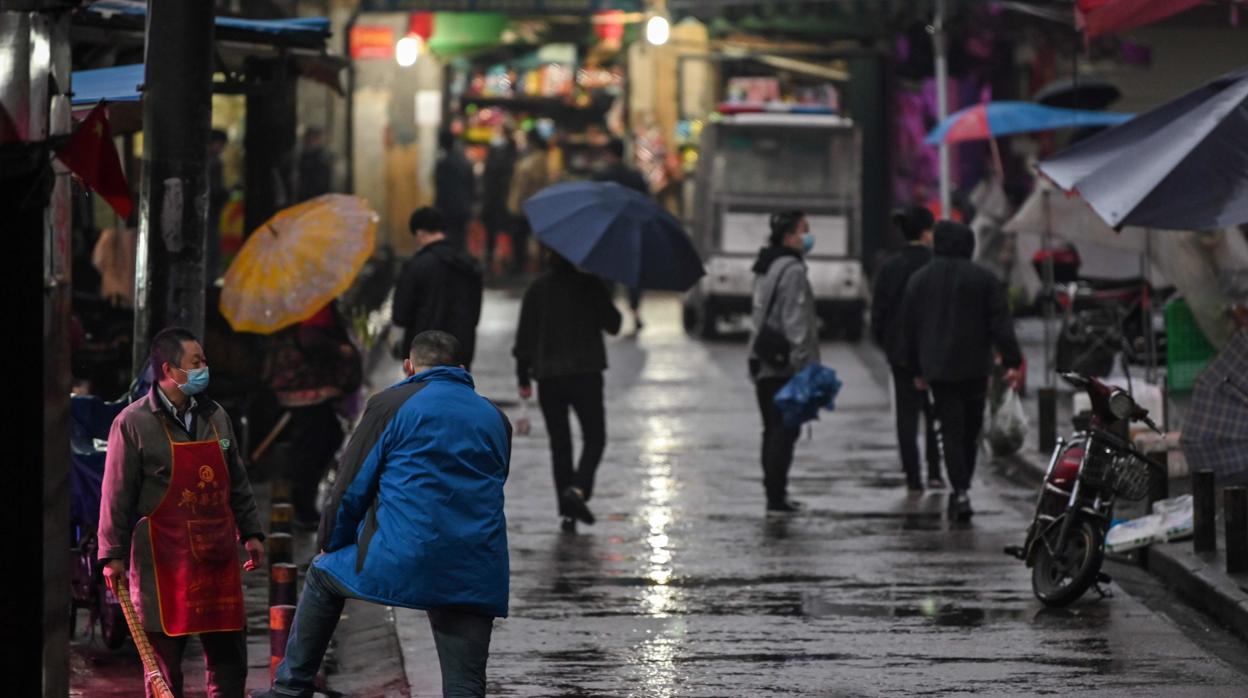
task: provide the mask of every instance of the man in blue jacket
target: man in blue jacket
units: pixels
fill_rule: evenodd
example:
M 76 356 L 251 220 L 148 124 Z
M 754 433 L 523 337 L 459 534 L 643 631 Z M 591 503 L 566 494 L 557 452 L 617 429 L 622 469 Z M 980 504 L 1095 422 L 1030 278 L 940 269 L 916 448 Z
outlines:
M 437 648 L 445 696 L 484 696 L 487 661 L 493 618 L 508 615 L 509 569 L 503 490 L 510 462 L 511 426 L 498 407 L 476 393 L 471 375 L 460 366 L 460 343 L 450 334 L 429 330 L 414 337 L 403 369 L 409 378 L 373 397 L 348 445 L 333 492 L 324 510 L 319 537 L 321 551 L 309 568 L 283 660 L 277 670 L 273 690 L 266 695 L 311 697 L 314 679 L 347 598 L 428 611 Z

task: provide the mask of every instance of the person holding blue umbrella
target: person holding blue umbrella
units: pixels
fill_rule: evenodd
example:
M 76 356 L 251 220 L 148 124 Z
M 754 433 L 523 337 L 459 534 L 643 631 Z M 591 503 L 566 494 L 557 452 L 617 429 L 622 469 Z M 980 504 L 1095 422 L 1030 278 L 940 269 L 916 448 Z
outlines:
M 763 422 L 761 457 L 768 514 L 787 514 L 799 511 L 802 505 L 789 499 L 787 493 L 788 476 L 801 426 L 787 425 L 775 403 L 775 395 L 801 370 L 819 362 L 818 323 L 813 292 L 803 257 L 813 248 L 814 238 L 804 213 L 795 210 L 776 213 L 771 216 L 769 244 L 761 249 L 753 270 L 756 275 L 753 294 L 753 332 L 751 336 L 749 365 Z
M 608 367 L 603 332 L 615 335 L 621 330 L 622 316 L 615 306 L 603 280 L 577 269 L 571 262 L 549 248 L 543 248 L 549 269 L 524 292 L 513 354 L 515 358 L 520 398 L 528 401 L 533 395 L 532 380 L 538 382 L 538 399 L 549 436 L 558 509 L 564 532 L 575 532 L 577 521 L 592 525 L 596 520 L 587 503 L 592 496 L 596 472 L 605 450 L 606 436 L 603 371 Z M 573 448 L 569 412 L 575 412 L 582 429 L 583 445 L 578 465 L 573 466 Z

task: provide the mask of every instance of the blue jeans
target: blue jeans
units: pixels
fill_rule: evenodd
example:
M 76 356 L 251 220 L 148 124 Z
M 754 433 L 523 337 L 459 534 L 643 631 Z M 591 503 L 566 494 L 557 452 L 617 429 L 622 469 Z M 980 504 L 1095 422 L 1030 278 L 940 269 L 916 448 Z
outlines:
M 310 698 L 313 694 L 315 677 L 342 612 L 346 599 L 356 596 L 332 576 L 313 565 L 309 567 L 290 633 L 285 655 L 276 672 L 272 695 Z M 442 608 L 428 611 L 441 669 L 444 696 L 456 698 L 483 697 L 486 693 L 486 669 L 493 618 L 458 609 Z

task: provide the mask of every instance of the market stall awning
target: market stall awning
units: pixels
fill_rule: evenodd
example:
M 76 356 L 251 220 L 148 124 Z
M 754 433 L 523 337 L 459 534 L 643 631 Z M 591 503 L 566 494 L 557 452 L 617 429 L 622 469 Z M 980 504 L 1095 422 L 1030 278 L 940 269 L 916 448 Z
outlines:
M 315 17 L 263 20 L 218 16 L 215 20 L 217 39 L 270 42 L 274 40 L 292 44 L 319 48 L 331 34 L 329 19 L 324 17 Z M 147 11 L 146 3 L 134 0 L 98 0 L 82 10 L 74 19 L 77 24 L 94 24 L 120 28 L 144 28 Z
M 589 14 L 610 10 L 640 11 L 644 8 L 641 0 L 360 0 L 359 5 L 360 12 L 502 12 L 512 14 L 557 14 L 570 15 Z
M 102 100 L 110 102 L 119 102 L 138 101 L 141 97 L 140 88 L 144 80 L 144 64 L 134 64 L 83 71 L 72 72 L 72 104 L 75 108 L 92 106 Z
M 1202 4 L 1203 0 L 1079 0 L 1076 4 L 1077 14 L 1077 24 L 1089 39 L 1106 34 L 1119 33 L 1157 22 Z

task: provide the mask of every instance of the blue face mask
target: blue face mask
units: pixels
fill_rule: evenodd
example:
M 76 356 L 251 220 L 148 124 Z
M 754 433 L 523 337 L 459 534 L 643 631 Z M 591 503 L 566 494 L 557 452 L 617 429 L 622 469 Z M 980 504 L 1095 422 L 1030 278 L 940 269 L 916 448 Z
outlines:
M 806 254 L 810 253 L 815 244 L 815 237 L 813 233 L 807 232 L 802 237 L 803 253 Z
M 183 384 L 178 385 L 179 390 L 189 397 L 203 392 L 209 385 L 209 367 L 204 367 L 189 370 L 177 369 L 187 375 L 187 382 Z

